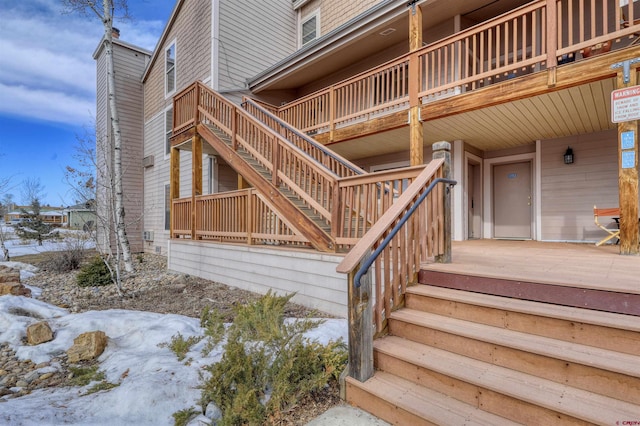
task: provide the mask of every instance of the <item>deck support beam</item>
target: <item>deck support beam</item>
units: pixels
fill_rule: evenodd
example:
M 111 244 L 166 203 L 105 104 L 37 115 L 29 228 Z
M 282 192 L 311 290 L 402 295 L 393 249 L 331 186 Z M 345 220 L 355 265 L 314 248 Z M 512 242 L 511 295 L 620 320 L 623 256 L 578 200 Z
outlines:
M 452 214 L 451 201 L 451 189 L 449 185 L 446 185 L 442 191 L 442 221 L 442 254 L 436 256 L 435 261 L 439 263 L 452 263 L 452 223 L 451 218 Z M 451 144 L 446 141 L 433 143 L 433 160 L 440 159 L 445 159 L 442 168 L 442 177 L 446 179 L 451 179 Z
M 202 146 L 202 139 L 199 134 L 196 133 L 192 140 L 192 199 L 191 222 L 191 236 L 192 240 L 196 240 L 197 218 L 196 197 L 202 195 Z
M 170 199 L 170 214 L 169 218 L 170 226 L 170 238 L 174 238 L 174 219 L 175 215 L 173 204 L 173 200 L 179 198 L 180 194 L 180 150 L 176 147 L 172 147 L 170 151 Z
M 409 68 L 408 72 L 409 78 L 409 93 L 410 109 L 409 113 L 410 135 L 410 166 L 422 165 L 424 163 L 423 154 L 423 128 L 420 119 L 420 108 L 418 95 L 419 91 L 419 64 L 417 54 L 412 54 L 409 59 Z M 422 12 L 420 7 L 413 2 L 409 8 L 409 35 L 410 51 L 414 52 L 418 50 L 422 47 Z
M 638 130 L 637 120 L 618 123 L 618 137 L 619 195 L 620 217 L 620 255 L 640 255 L 639 236 L 638 209 Z M 634 66 L 626 77 L 623 68 L 617 73 L 617 89 L 631 87 L 637 85 L 637 71 Z M 631 138 L 633 146 L 629 148 L 628 141 L 622 142 Z M 627 161 L 633 161 L 630 166 Z

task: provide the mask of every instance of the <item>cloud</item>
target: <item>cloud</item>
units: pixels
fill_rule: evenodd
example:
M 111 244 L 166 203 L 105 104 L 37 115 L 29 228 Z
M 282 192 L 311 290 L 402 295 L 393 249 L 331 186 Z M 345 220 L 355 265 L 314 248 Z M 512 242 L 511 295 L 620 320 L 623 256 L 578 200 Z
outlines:
M 95 16 L 64 13 L 60 0 L 0 0 L 2 15 L 0 22 L 0 76 L 0 112 L 8 115 L 76 125 L 86 124 L 95 110 L 96 65 L 92 56 L 104 33 L 101 23 Z M 164 27 L 164 23 L 158 20 L 138 20 L 129 22 L 116 23 L 122 34 L 120 39 L 149 50 L 153 49 Z
M 3 114 L 34 119 L 80 126 L 89 122 L 95 117 L 95 100 L 88 97 L 78 97 L 66 94 L 62 92 L 39 89 L 25 86 L 7 85 L 0 82 L 0 99 L 4 100 L 0 105 L 0 113 Z

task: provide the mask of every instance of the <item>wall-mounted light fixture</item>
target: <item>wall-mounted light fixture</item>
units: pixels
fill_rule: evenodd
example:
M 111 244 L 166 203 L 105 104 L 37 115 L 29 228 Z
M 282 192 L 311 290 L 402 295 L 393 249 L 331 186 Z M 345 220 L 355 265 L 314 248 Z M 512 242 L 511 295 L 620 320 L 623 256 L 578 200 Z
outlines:
M 570 164 L 574 163 L 574 156 L 573 151 L 571 147 L 568 147 L 564 154 L 564 164 Z

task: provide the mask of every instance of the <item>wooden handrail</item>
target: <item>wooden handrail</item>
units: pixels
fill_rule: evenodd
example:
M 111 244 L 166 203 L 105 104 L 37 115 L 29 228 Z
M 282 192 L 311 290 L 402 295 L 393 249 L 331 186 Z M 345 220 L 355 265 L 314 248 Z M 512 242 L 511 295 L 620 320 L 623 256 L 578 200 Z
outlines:
M 305 134 L 292 126 L 273 113 L 272 110 L 265 107 L 261 104 L 250 98 L 244 97 L 242 102 L 245 109 L 276 132 L 283 136 L 288 140 L 338 177 L 361 175 L 365 173 L 363 169 L 336 153 L 328 149 Z
M 384 235 L 391 228 L 393 224 L 410 205 L 413 200 L 418 196 L 420 192 L 437 173 L 445 161 L 441 159 L 436 160 L 432 160 L 423 170 L 392 207 L 388 210 L 383 215 L 370 230 L 349 252 L 335 270 L 340 273 L 348 274 L 355 270 L 364 258 L 367 253 Z
M 451 235 L 442 235 L 443 215 L 448 214 L 444 200 L 449 197 L 438 183 L 456 184 L 447 176 L 448 161 L 446 156 L 431 161 L 405 191 L 349 252 L 335 270 L 348 275 L 349 357 L 349 375 L 363 382 L 373 375 L 373 334 L 385 331 L 390 313 L 402 305 L 407 286 L 416 283 L 420 264 L 428 256 L 440 256 L 448 246 L 444 241 Z M 375 267 L 372 273 L 368 273 L 360 286 L 358 281 L 374 262 Z

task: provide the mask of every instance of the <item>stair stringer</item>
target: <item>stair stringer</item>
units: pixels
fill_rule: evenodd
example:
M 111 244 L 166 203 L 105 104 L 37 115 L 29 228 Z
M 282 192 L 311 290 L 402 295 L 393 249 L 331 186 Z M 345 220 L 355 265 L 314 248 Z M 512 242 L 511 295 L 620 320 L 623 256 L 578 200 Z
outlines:
M 275 210 L 279 213 L 302 235 L 309 240 L 310 244 L 318 251 L 327 252 L 335 252 L 335 245 L 333 239 L 316 224 L 312 219 L 307 216 L 289 199 L 282 194 L 279 189 L 269 181 L 250 165 L 235 151 L 223 141 L 206 125 L 200 124 L 196 127 L 198 134 L 218 152 L 232 168 L 255 187 L 270 203 Z

